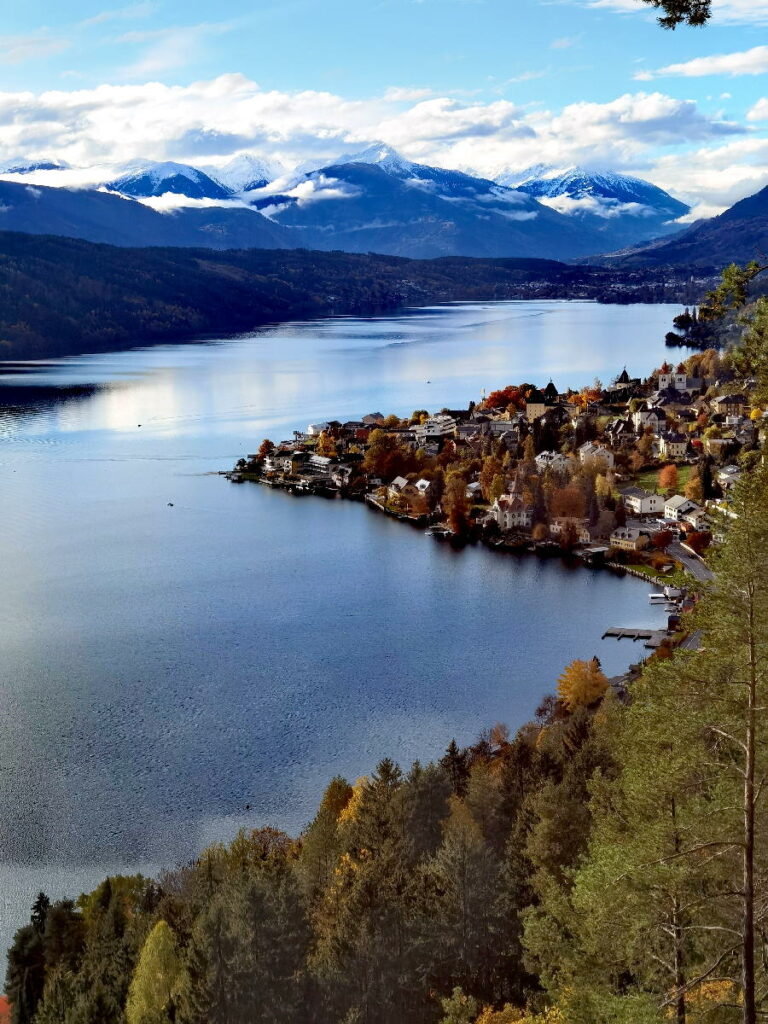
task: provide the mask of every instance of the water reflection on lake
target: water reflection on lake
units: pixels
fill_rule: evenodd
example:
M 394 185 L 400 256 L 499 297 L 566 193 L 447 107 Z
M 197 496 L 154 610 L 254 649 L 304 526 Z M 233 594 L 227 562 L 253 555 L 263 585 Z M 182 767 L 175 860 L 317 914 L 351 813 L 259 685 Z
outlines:
M 647 605 L 647 585 L 528 558 L 502 557 L 478 547 L 457 552 L 355 504 L 289 496 L 253 486 L 233 486 L 214 474 L 269 436 L 277 440 L 313 420 L 463 405 L 486 389 L 522 380 L 575 386 L 627 370 L 641 376 L 662 360 L 671 307 L 540 302 L 461 305 L 416 311 L 387 319 L 341 319 L 277 326 L 252 337 L 211 344 L 168 346 L 75 358 L 1 376 L 0 423 L 0 550 L 4 587 L 0 626 L 3 699 L 0 705 L 0 858 L 6 905 L 0 905 L 0 942 L 5 943 L 41 884 L 55 895 L 89 886 L 105 871 L 177 863 L 211 840 L 266 821 L 297 831 L 308 818 L 327 780 L 338 771 L 354 778 L 388 754 L 404 762 L 438 756 L 452 736 L 466 742 L 498 719 L 514 727 L 529 717 L 567 660 L 598 654 L 610 675 L 641 655 L 637 646 L 599 640 L 605 625 L 656 625 L 663 614 Z

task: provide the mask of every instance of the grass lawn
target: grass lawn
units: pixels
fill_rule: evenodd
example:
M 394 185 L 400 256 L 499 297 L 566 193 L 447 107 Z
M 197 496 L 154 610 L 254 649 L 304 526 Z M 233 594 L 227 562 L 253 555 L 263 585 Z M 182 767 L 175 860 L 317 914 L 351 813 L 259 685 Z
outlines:
M 635 481 L 638 486 L 646 490 L 653 492 L 657 490 L 659 469 L 645 470 L 637 476 Z M 678 465 L 678 492 L 682 493 L 695 467 L 688 465 Z
M 626 568 L 637 571 L 647 576 L 654 581 L 659 581 L 661 580 L 668 581 L 668 576 L 648 565 L 644 564 L 628 564 Z

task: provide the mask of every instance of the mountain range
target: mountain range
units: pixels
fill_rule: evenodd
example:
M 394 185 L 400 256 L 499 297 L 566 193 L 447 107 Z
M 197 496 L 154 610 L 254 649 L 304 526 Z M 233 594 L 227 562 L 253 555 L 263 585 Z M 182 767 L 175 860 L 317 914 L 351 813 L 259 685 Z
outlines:
M 278 191 L 271 185 L 252 193 L 251 203 L 278 224 L 300 231 L 314 248 L 362 252 L 372 251 L 415 258 L 429 258 L 451 255 L 490 257 L 516 256 L 567 259 L 600 251 L 600 240 L 569 218 L 546 207 L 524 193 L 460 172 L 433 168 L 400 160 L 390 150 L 382 149 L 377 160 L 366 159 L 367 153 L 352 157 L 343 162 L 308 172 Z
M 602 253 L 653 237 L 688 208 L 651 184 L 619 176 L 575 175 L 528 180 L 515 187 L 462 172 L 411 162 L 383 143 L 329 164 L 287 176 L 282 169 L 245 153 L 221 168 L 198 168 L 175 162 L 141 163 L 96 189 L 54 189 L 31 186 L 26 194 L 0 181 L 0 229 L 62 234 L 123 245 L 208 245 L 214 248 L 249 246 L 291 247 L 380 253 L 420 258 L 446 256 L 576 258 Z M 164 197 L 163 212 L 149 209 L 147 204 Z M 124 200 L 140 200 L 128 207 Z
M 192 246 L 216 249 L 237 248 L 294 248 L 304 245 L 303 239 L 251 209 L 239 207 L 187 207 L 163 214 L 140 202 L 115 194 L 99 190 L 27 185 L 0 179 L 0 230 L 69 237 L 122 246 Z
M 591 172 L 577 166 L 560 171 L 537 169 L 538 173 L 523 178 L 513 186 L 559 212 L 570 215 L 603 239 L 603 251 L 610 251 L 677 231 L 676 221 L 690 212 L 690 207 L 650 182 L 633 177 L 607 172 Z
M 538 166 L 518 175 L 502 175 L 497 182 L 459 171 L 414 163 L 381 143 L 331 164 L 294 173 L 245 153 L 223 167 L 198 168 L 171 162 L 135 165 L 100 188 L 50 187 L 5 180 L 1 176 L 66 169 L 54 159 L 27 165 L 19 161 L 0 170 L 0 230 L 65 236 L 124 246 L 158 246 L 335 250 L 378 253 L 424 259 L 446 256 L 541 258 L 601 262 L 627 267 L 692 266 L 712 268 L 729 262 L 760 258 L 768 247 L 768 188 L 739 202 L 720 216 L 682 228 L 678 220 L 689 207 L 649 182 L 620 174 Z

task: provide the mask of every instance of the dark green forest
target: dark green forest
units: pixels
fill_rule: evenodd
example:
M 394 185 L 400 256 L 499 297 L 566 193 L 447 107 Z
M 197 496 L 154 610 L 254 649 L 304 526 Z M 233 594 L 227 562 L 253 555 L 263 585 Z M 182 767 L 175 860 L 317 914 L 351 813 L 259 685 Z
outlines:
M 289 250 L 128 249 L 64 238 L 0 232 L 0 358 L 7 360 L 52 357 L 91 351 L 121 349 L 147 343 L 243 333 L 277 320 L 334 315 L 364 315 L 392 312 L 406 306 L 446 301 L 522 298 L 584 298 L 615 302 L 696 301 L 703 288 L 684 271 L 613 270 L 594 267 L 576 267 L 548 260 L 447 258 L 431 260 L 410 260 L 398 257 Z

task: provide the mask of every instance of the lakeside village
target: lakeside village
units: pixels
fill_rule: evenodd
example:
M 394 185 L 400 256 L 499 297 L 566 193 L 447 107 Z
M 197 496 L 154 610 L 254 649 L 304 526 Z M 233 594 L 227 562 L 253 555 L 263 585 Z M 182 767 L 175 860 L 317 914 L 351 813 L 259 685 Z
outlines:
M 647 577 L 663 587 L 657 597 L 677 613 L 691 604 L 686 588 L 671 587 L 668 576 L 682 569 L 701 581 L 712 577 L 702 556 L 719 538 L 718 523 L 728 513 L 729 491 L 758 456 L 768 424 L 768 414 L 750 400 L 755 381 L 737 378 L 727 356 L 708 348 L 675 367 L 665 363 L 646 379 L 630 378 L 625 368 L 608 387 L 596 379 L 591 386 L 560 393 L 551 379 L 543 389 L 525 382 L 494 391 L 465 409 L 417 410 L 408 418 L 372 413 L 359 420 L 314 423 L 278 445 L 266 439 L 256 453 L 238 461 L 228 478 L 236 482 L 251 480 L 292 491 L 364 500 L 373 508 L 457 541 L 480 540 L 501 550 L 525 550 L 578 556 L 587 563 Z M 668 637 L 655 635 L 644 638 L 652 648 L 671 643 Z M 676 614 L 670 617 L 670 637 L 680 621 Z

